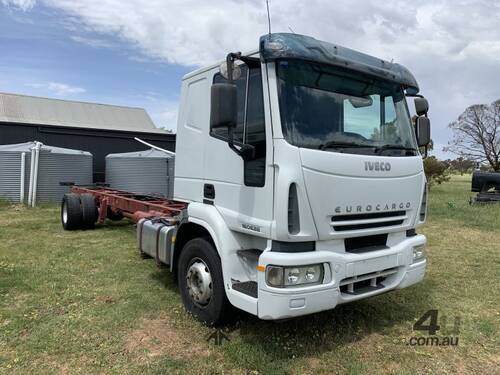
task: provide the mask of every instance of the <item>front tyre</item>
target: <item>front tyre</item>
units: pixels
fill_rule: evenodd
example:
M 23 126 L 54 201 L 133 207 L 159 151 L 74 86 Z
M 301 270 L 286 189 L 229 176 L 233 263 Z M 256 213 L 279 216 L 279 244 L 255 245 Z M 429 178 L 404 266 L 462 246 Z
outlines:
M 184 306 L 195 318 L 208 325 L 212 326 L 223 322 L 227 316 L 231 305 L 226 297 L 220 259 L 214 247 L 211 242 L 203 238 L 196 238 L 186 243 L 180 255 L 178 266 L 178 284 L 180 288 L 181 296 Z

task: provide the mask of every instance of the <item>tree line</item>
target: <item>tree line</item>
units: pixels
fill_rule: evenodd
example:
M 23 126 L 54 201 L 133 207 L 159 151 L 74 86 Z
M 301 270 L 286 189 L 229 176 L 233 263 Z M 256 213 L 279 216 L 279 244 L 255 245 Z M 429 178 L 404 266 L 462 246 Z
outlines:
M 443 151 L 451 152 L 459 156 L 455 159 L 439 160 L 434 156 L 427 157 L 424 161 L 424 167 L 428 182 L 429 187 L 449 180 L 451 174 L 455 173 L 463 175 L 469 173 L 476 169 L 488 170 L 496 172 L 500 172 L 500 99 L 499 99 L 490 104 L 478 104 L 469 106 L 457 119 L 449 124 L 449 127 L 452 131 L 453 137 Z

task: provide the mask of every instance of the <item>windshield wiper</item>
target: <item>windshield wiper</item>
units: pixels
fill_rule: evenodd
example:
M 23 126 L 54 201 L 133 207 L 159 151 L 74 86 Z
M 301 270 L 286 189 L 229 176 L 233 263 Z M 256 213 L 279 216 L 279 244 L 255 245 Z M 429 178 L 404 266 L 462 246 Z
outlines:
M 320 150 L 324 150 L 330 148 L 342 147 L 355 148 L 373 148 L 376 146 L 370 145 L 362 144 L 351 142 L 346 142 L 330 141 L 324 144 L 323 144 L 318 147 Z
M 376 153 L 383 152 L 381 151 L 388 150 L 396 150 L 409 151 L 416 152 L 418 151 L 414 148 L 397 145 L 385 144 L 386 145 L 377 146 L 375 150 Z

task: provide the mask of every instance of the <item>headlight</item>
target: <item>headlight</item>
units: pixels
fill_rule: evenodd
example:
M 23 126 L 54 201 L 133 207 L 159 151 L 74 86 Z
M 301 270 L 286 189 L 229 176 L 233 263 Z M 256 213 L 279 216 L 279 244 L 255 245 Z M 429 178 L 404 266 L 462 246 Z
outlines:
M 413 263 L 417 262 L 421 260 L 425 259 L 426 254 L 425 253 L 425 245 L 418 245 L 420 246 L 413 247 Z
M 266 281 L 268 285 L 275 287 L 291 287 L 303 285 L 319 284 L 323 282 L 324 269 L 323 264 L 312 264 L 314 265 L 294 266 L 283 267 L 281 266 L 267 266 L 266 271 Z

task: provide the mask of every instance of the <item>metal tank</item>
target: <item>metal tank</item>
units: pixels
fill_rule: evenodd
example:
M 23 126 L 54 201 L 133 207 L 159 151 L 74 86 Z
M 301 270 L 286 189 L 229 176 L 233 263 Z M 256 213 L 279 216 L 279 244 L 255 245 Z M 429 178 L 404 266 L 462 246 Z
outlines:
M 175 158 L 165 152 L 153 149 L 143 151 L 115 154 L 110 154 L 106 156 L 106 182 L 112 188 L 136 193 L 153 194 L 168 198 L 172 198 L 173 194 L 174 174 L 174 168 Z
M 0 198 L 6 199 L 12 202 L 17 203 L 21 201 L 28 202 L 33 202 L 33 206 L 37 202 L 59 202 L 64 194 L 69 192 L 69 186 L 60 186 L 60 182 L 73 183 L 80 185 L 92 185 L 92 155 L 88 152 L 44 145 L 38 142 L 27 142 L 18 144 L 6 145 L 0 145 Z

